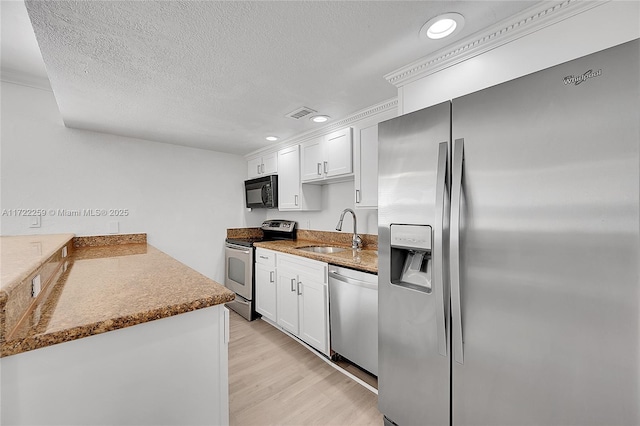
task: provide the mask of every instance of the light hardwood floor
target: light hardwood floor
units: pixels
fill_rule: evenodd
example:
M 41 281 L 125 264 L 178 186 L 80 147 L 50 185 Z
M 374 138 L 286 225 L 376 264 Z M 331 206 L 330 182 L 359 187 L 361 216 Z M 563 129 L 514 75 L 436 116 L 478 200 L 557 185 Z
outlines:
M 230 425 L 383 425 L 382 416 L 377 409 L 377 395 L 335 369 L 297 341 L 260 319 L 249 322 L 230 310 L 229 377 Z

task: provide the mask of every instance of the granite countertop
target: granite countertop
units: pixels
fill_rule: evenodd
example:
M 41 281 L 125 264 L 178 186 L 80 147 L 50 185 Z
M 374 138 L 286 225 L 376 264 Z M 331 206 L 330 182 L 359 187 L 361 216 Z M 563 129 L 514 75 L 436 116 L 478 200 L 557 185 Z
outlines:
M 4 236 L 0 238 L 0 301 L 5 300 L 13 288 L 23 280 L 27 278 L 32 272 L 44 264 L 47 260 L 52 255 L 74 237 L 74 234 L 52 234 L 50 235 L 38 235 Z
M 61 267 L 64 271 L 58 280 L 50 285 L 45 297 L 37 298 L 21 322 L 10 332 L 2 346 L 1 355 L 6 356 L 106 332 L 231 301 L 236 296 L 230 290 L 179 262 L 161 251 L 145 243 L 133 243 L 92 246 L 91 237 L 83 237 L 74 242 L 74 249 Z M 108 244 L 108 240 L 97 243 Z
M 378 257 L 377 246 L 370 249 L 354 250 L 349 246 L 323 240 L 311 239 L 307 240 L 299 238 L 291 241 L 280 241 L 258 242 L 254 243 L 254 246 L 304 257 L 324 262 L 335 265 L 348 267 L 377 274 L 378 270 Z M 329 254 L 316 253 L 299 250 L 297 248 L 309 246 L 331 246 L 346 247 L 345 251 Z

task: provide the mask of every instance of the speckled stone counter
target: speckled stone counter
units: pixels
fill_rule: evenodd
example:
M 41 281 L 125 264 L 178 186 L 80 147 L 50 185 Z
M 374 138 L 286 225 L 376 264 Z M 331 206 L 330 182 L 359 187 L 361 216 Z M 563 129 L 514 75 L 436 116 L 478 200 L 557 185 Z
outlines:
M 301 234 L 299 230 L 298 239 L 291 241 L 280 241 L 258 242 L 254 243 L 254 246 L 300 256 L 340 266 L 343 266 L 377 274 L 378 268 L 377 239 L 376 240 L 376 245 L 364 245 L 364 249 L 357 251 L 350 248 L 351 237 L 349 233 L 348 239 L 349 245 L 345 244 L 343 237 L 329 238 L 323 238 L 321 234 L 336 234 L 345 235 L 338 233 L 317 231 L 313 231 L 314 239 L 301 239 Z M 297 248 L 309 246 L 333 246 L 346 247 L 345 251 L 329 254 L 314 253 L 301 250 Z M 309 237 L 309 235 L 302 233 L 302 236 Z
M 128 243 L 141 240 L 130 236 L 122 240 L 103 241 L 98 237 L 82 237 L 62 267 L 63 271 L 57 281 L 48 287 L 47 294 L 37 298 L 23 319 L 8 335 L 1 349 L 1 356 L 6 356 L 114 330 L 227 302 L 234 299 L 234 294 L 223 286 L 195 271 L 146 243 Z
M 27 277 L 34 270 L 41 266 L 58 250 L 70 241 L 74 236 L 74 234 L 54 234 L 50 235 L 34 235 L 12 236 L 4 236 L 0 238 L 0 264 L 1 268 L 0 285 L 0 298 L 4 297 L 18 284 Z
M 42 289 L 46 289 L 49 284 L 57 279 L 63 257 L 63 249 L 68 252 L 73 249 L 72 241 L 74 234 L 56 234 L 54 235 L 41 235 L 7 236 L 0 237 L 0 268 L 1 272 L 0 289 L 0 343 L 4 342 L 8 333 L 16 327 L 33 301 L 32 292 L 32 280 L 37 277 Z

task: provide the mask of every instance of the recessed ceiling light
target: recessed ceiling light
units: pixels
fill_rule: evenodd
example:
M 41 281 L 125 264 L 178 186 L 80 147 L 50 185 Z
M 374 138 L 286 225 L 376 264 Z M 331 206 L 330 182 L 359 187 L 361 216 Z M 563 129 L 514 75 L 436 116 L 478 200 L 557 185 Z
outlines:
M 323 115 L 317 115 L 310 118 L 311 120 L 312 121 L 316 123 L 322 123 L 327 122 L 330 118 L 329 116 Z
M 277 141 L 279 138 L 275 136 L 267 136 L 265 139 L 269 141 Z
M 420 31 L 420 35 L 424 38 L 433 39 L 439 39 L 458 33 L 464 25 L 464 18 L 461 14 L 455 13 L 447 13 L 435 17 L 431 19 L 425 24 L 423 26 Z

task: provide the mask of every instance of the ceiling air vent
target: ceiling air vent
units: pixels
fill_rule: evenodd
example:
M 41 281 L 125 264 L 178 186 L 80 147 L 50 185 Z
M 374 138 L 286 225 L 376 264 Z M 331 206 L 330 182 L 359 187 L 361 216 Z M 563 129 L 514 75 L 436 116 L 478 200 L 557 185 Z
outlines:
M 309 115 L 318 112 L 314 110 L 307 107 L 301 107 L 285 115 L 290 118 L 292 118 L 298 120 Z

